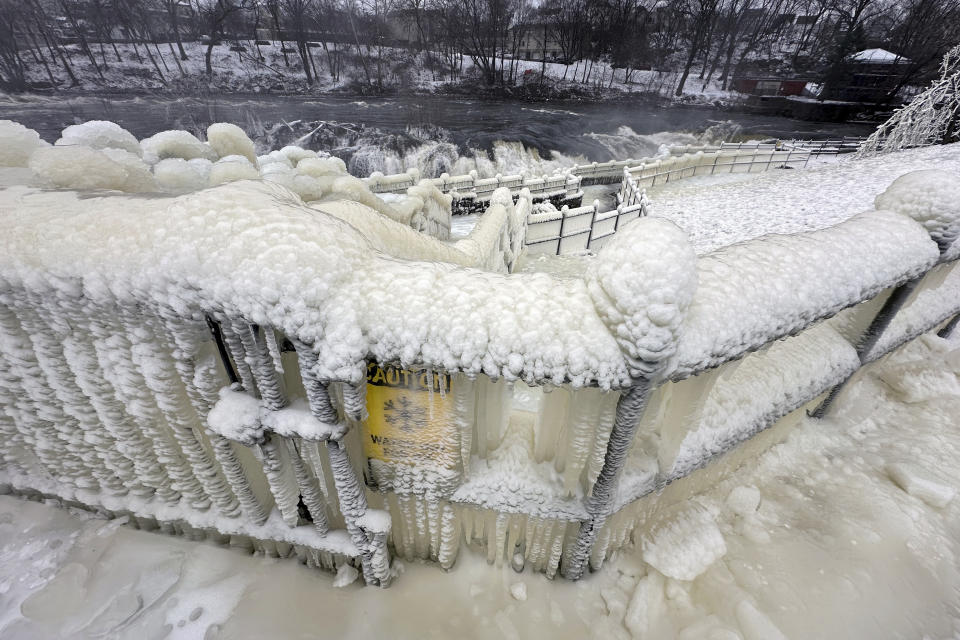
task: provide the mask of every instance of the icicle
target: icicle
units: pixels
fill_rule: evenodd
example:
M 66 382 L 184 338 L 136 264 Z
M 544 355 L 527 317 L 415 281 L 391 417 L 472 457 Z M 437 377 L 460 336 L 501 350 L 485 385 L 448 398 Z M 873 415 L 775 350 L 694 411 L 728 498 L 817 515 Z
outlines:
M 244 389 L 253 395 L 258 393 L 243 344 L 240 338 L 234 330 L 231 322 L 220 319 L 219 324 L 224 343 L 228 350 L 232 359 L 237 374 Z
M 575 392 L 567 424 L 569 442 L 563 477 L 565 491 L 570 496 L 575 494 L 580 482 L 581 473 L 593 448 L 599 402 L 598 391 L 591 389 L 582 389 Z
M 278 375 L 282 376 L 284 373 L 281 350 L 276 333 L 273 329 L 265 328 L 264 333 L 267 348 L 275 370 Z
M 443 569 L 450 569 L 453 565 L 458 554 L 460 537 L 459 532 L 459 519 L 453 507 L 443 502 L 441 519 L 439 549 L 437 555 L 437 560 Z
M 475 421 L 476 383 L 463 374 L 457 374 L 452 381 L 453 387 L 456 426 L 459 430 L 461 441 L 461 450 L 462 466 L 464 470 L 464 478 L 469 477 L 472 439 Z
M 505 553 L 505 547 L 510 515 L 501 513 L 495 515 L 495 526 L 493 550 L 493 557 L 497 567 L 501 567 Z
M 558 444 L 567 416 L 567 409 L 570 393 L 566 389 L 560 388 L 543 394 L 535 441 L 534 457 L 537 462 L 549 460 L 558 460 Z
M 317 478 L 310 473 L 297 447 L 302 447 L 303 443 L 299 439 L 283 438 L 287 448 L 287 452 L 293 468 L 297 483 L 300 488 L 303 501 L 313 520 L 314 526 L 321 535 L 326 535 L 329 529 L 326 511 L 326 505 L 323 494 L 320 489 Z

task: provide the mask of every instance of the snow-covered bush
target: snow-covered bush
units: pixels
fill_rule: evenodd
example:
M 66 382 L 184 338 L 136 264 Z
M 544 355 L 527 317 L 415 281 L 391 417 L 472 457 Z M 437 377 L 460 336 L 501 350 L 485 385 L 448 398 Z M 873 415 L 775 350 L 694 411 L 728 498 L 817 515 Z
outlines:
M 109 189 L 122 190 L 128 181 L 128 172 L 121 163 L 116 162 L 103 152 L 82 146 L 53 146 L 37 149 L 30 158 L 29 167 L 40 182 L 50 187 L 78 189 Z
M 875 201 L 876 208 L 894 211 L 912 218 L 923 225 L 943 252 L 960 236 L 960 177 L 945 171 L 932 169 L 908 173 L 896 179 Z
M 140 144 L 135 136 L 114 122 L 98 120 L 92 120 L 81 124 L 71 125 L 62 130 L 60 139 L 56 141 L 55 145 L 80 145 L 96 149 L 112 148 L 125 150 L 140 157 L 144 154 Z
M 239 155 L 244 157 L 256 167 L 257 159 L 254 144 L 242 129 L 234 124 L 226 123 L 216 123 L 209 126 L 207 130 L 207 139 L 210 146 L 221 158 L 232 155 Z
M 37 132 L 18 123 L 8 120 L 0 120 L 0 166 L 13 167 L 27 167 L 32 154 L 39 149 L 50 145 L 42 140 Z
M 162 160 L 166 158 L 180 158 L 186 160 L 201 158 L 212 160 L 217 159 L 217 155 L 211 147 L 186 131 L 178 130 L 171 130 L 158 133 L 140 142 L 144 155 L 153 159 Z
M 681 325 L 697 288 L 696 255 L 684 232 L 670 221 L 656 218 L 640 218 L 622 228 L 589 266 L 586 276 L 587 286 L 595 308 L 627 358 L 632 376 L 659 379 L 669 375 L 673 367 Z

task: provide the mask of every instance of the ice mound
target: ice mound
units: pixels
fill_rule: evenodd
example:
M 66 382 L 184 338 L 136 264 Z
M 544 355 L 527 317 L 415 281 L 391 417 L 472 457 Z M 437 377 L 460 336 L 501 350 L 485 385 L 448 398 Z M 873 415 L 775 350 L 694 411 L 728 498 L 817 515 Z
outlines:
M 319 180 L 310 176 L 301 175 L 279 163 L 272 163 L 261 167 L 261 176 L 263 180 L 281 185 L 298 195 L 305 202 L 310 202 L 322 199 L 324 195 L 323 185 Z
M 680 580 L 693 580 L 704 572 L 716 561 L 725 555 L 727 550 L 724 539 L 711 514 L 705 509 L 694 506 L 665 519 L 664 523 L 654 527 L 642 540 L 643 559 L 665 576 Z
M 136 137 L 128 131 L 114 122 L 98 120 L 92 120 L 81 124 L 71 125 L 63 129 L 60 139 L 56 141 L 55 145 L 80 145 L 96 149 L 112 148 L 125 150 L 139 157 L 143 155 L 143 151 Z
M 277 152 L 287 158 L 291 165 L 295 166 L 302 160 L 306 158 L 314 158 L 318 157 L 317 152 L 299 147 L 294 145 L 289 145 L 282 148 Z
M 140 142 L 144 155 L 161 160 L 168 158 L 180 158 L 186 160 L 201 158 L 212 160 L 217 159 L 217 155 L 211 147 L 186 131 L 178 130 L 171 130 L 158 133 Z
M 315 157 L 306 157 L 296 162 L 296 169 L 298 173 L 315 177 L 334 176 L 343 176 L 347 175 L 347 169 L 343 160 L 335 157 L 327 157 L 323 158 Z
M 18 123 L 8 120 L 0 120 L 0 166 L 11 167 L 27 167 L 31 155 L 39 149 L 50 145 L 42 140 L 37 132 Z
M 127 172 L 127 178 L 122 187 L 122 191 L 130 193 L 145 193 L 157 191 L 158 186 L 149 166 L 135 153 L 119 148 L 104 148 L 101 152 L 111 160 L 121 165 Z
M 668 376 L 673 369 L 680 327 L 697 287 L 696 256 L 684 232 L 668 220 L 653 218 L 640 218 L 623 228 L 589 266 L 586 276 L 591 299 L 607 327 L 617 340 L 629 362 L 631 375 L 635 377 L 660 378 Z
M 960 236 L 960 176 L 945 171 L 932 169 L 912 172 L 899 177 L 874 201 L 877 209 L 894 211 L 910 217 L 923 225 L 943 252 Z
M 956 495 L 956 489 L 936 479 L 928 472 L 912 463 L 889 463 L 885 469 L 888 475 L 894 483 L 906 492 L 937 508 L 944 508 Z
M 49 187 L 80 189 L 109 189 L 122 190 L 127 183 L 129 173 L 121 163 L 116 162 L 103 152 L 82 146 L 52 146 L 38 149 L 30 158 L 29 167 L 40 181 Z
M 207 138 L 209 146 L 222 158 L 227 156 L 236 155 L 245 157 L 252 165 L 256 166 L 257 160 L 254 144 L 242 129 L 234 124 L 226 123 L 214 123 L 207 128 Z
M 189 161 L 178 158 L 166 158 L 157 163 L 153 168 L 154 177 L 160 188 L 168 193 L 183 194 L 199 190 L 207 186 L 212 164 L 208 161 L 193 160 Z
M 209 186 L 215 186 L 239 180 L 251 179 L 255 180 L 260 178 L 260 174 L 256 168 L 245 156 L 239 155 L 232 155 L 221 159 L 214 163 L 210 169 L 208 180 Z

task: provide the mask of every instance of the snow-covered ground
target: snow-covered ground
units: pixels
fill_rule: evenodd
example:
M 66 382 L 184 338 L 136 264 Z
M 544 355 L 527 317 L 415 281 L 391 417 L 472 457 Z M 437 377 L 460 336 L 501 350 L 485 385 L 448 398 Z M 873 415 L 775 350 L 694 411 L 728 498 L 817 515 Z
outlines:
M 708 177 L 668 184 L 650 191 L 653 202 L 652 215 L 669 218 L 685 230 L 700 255 L 728 245 L 772 233 L 795 233 L 825 228 L 843 221 L 858 213 L 873 209 L 874 198 L 899 176 L 916 170 L 937 169 L 960 174 L 960 143 L 902 151 L 864 159 L 844 155 L 834 163 L 821 163 L 806 169 L 777 170 L 748 176 Z
M 261 638 L 265 637 L 410 638 L 665 638 L 722 640 L 956 638 L 960 628 L 960 502 L 953 497 L 960 486 L 960 382 L 960 344 L 928 336 L 867 371 L 842 398 L 829 420 L 805 420 L 783 443 L 649 523 L 635 537 L 635 545 L 578 584 L 486 565 L 476 554 L 463 554 L 449 574 L 434 566 L 394 563 L 401 575 L 391 588 L 333 587 L 334 577 L 287 561 L 248 556 L 238 551 L 128 529 L 108 521 L 10 497 L 0 497 L 0 636 L 6 638 Z M 694 580 L 664 577 L 678 566 L 662 566 L 663 556 L 685 560 Z
M 476 89 L 477 74 L 470 57 L 463 59 L 463 76 L 453 80 L 439 68 L 431 69 L 426 61 L 426 55 L 400 48 L 383 47 L 384 70 L 379 84 L 375 76 L 369 81 L 352 47 L 344 50 L 342 44 L 326 43 L 340 60 L 337 77 L 331 75 L 327 56 L 321 47 L 311 49 L 318 75 L 313 85 L 307 85 L 298 53 L 288 53 L 285 61 L 279 42 L 257 46 L 243 41 L 244 51 L 231 51 L 236 43 L 225 41 L 213 48 L 211 59 L 212 74 L 207 77 L 205 65 L 206 47 L 197 42 L 184 42 L 187 60 L 181 60 L 168 45 L 151 49 L 155 64 L 140 49 L 138 54 L 130 44 L 116 44 L 122 61 L 118 62 L 111 46 L 105 57 L 97 56 L 98 71 L 83 54 L 78 45 L 67 45 L 71 66 L 79 83 L 75 88 L 61 65 L 50 65 L 50 71 L 61 88 L 108 91 L 184 91 L 209 90 L 241 92 L 322 93 L 334 91 L 368 91 L 381 84 L 387 91 L 397 90 L 429 93 L 462 83 Z M 578 61 L 570 65 L 532 60 L 508 60 L 503 60 L 506 70 L 513 64 L 518 84 L 539 85 L 542 71 L 546 83 L 557 90 L 596 91 L 612 96 L 637 92 L 672 98 L 680 73 L 673 71 L 633 71 L 627 79 L 623 69 L 612 69 L 608 62 Z M 716 78 L 706 83 L 693 76 L 686 84 L 682 101 L 703 104 L 740 101 L 744 96 L 733 90 L 722 90 Z M 46 68 L 38 63 L 27 66 L 27 77 L 30 82 L 47 83 L 50 77 Z M 377 52 L 365 50 L 365 55 L 375 61 Z

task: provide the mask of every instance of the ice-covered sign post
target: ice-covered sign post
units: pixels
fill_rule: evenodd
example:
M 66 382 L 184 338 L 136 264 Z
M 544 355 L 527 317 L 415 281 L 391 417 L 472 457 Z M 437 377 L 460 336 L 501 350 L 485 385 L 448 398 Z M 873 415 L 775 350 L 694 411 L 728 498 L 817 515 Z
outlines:
M 931 329 L 948 330 L 960 310 L 958 177 L 935 170 L 902 176 L 866 211 L 832 227 L 790 235 L 760 237 L 697 256 L 687 234 L 670 222 L 621 209 L 598 222 L 611 225 L 600 251 L 564 272 L 515 271 L 529 226 L 554 224 L 557 212 L 534 211 L 529 190 L 502 186 L 489 195 L 489 205 L 468 237 L 449 242 L 451 196 L 424 182 L 388 203 L 345 172 L 342 163 L 293 146 L 258 156 L 242 132 L 228 126 L 212 126 L 205 142 L 185 132 L 166 132 L 140 141 L 112 123 L 75 124 L 53 147 L 15 123 L 0 123 L 0 173 L 7 184 L 0 197 L 0 490 L 47 497 L 129 519 L 132 526 L 212 540 L 329 569 L 357 567 L 368 584 L 388 585 L 391 556 L 429 559 L 448 569 L 464 546 L 482 551 L 490 561 L 578 579 L 631 539 L 637 529 L 722 471 L 708 462 L 723 454 L 735 463 L 782 436 L 864 365 Z M 664 575 L 685 579 L 697 572 L 685 559 L 656 556 Z M 696 171 L 702 156 L 682 158 L 682 171 Z M 598 220 L 595 208 L 577 217 Z

